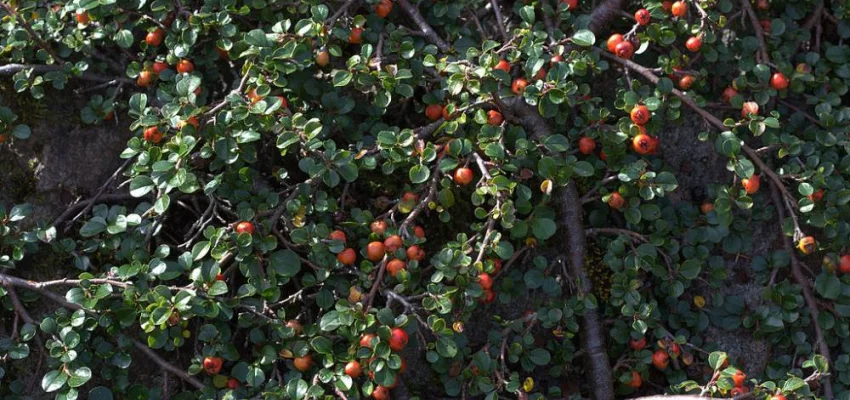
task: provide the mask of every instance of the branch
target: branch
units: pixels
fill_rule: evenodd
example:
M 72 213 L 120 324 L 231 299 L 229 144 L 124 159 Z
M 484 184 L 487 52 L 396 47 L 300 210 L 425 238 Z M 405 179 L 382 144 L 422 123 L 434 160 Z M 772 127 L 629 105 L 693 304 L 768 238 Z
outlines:
M 22 17 L 5 1 L 0 3 L 3 8 L 20 23 L 32 38 L 37 42 L 40 47 L 50 54 L 54 61 L 59 62 L 63 61 L 46 41 L 32 29 L 31 25 Z
M 823 13 L 824 9 L 824 5 L 825 5 L 823 0 L 818 2 L 818 3 L 812 14 L 803 24 L 802 29 L 806 30 L 810 30 L 819 22 L 820 18 Z
M 348 0 L 340 6 L 328 20 L 327 24 L 329 32 L 332 31 L 335 24 L 337 20 L 345 11 L 347 9 L 354 3 L 359 0 Z
M 176 367 L 167 362 L 149 347 L 135 339 L 131 339 L 134 346 L 142 352 L 163 369 L 171 373 L 198 389 L 202 389 L 206 386 L 183 370 Z
M 820 352 L 827 360 L 827 362 L 832 362 L 829 347 L 824 338 L 822 330 L 818 321 L 819 310 L 814 296 L 811 289 L 810 282 L 803 273 L 800 263 L 795 254 L 794 246 L 789 237 L 784 234 L 780 225 L 780 234 L 782 238 L 784 247 L 791 257 L 791 269 L 794 279 L 801 287 L 804 299 L 811 315 L 811 319 L 815 332 L 816 343 Z M 772 201 L 775 204 L 780 222 L 785 220 L 785 211 L 782 205 L 782 201 L 776 184 L 770 185 Z M 829 377 L 825 375 L 823 387 L 825 396 L 828 400 L 834 399 L 831 382 Z
M 87 199 L 71 205 L 50 224 L 54 227 L 57 227 L 68 219 L 73 213 L 90 205 L 90 204 L 94 204 L 94 199 Z M 103 195 L 98 199 L 103 203 L 124 202 L 122 201 L 136 200 L 141 201 L 145 198 L 138 198 L 134 197 L 128 193 L 121 193 L 119 194 L 107 194 Z
M 759 53 L 762 63 L 770 63 L 770 58 L 768 53 L 763 30 L 757 17 L 750 3 L 750 0 L 741 0 L 742 8 L 743 10 L 748 16 L 757 38 L 760 44 Z
M 421 35 L 438 47 L 441 51 L 446 52 L 451 48 L 443 39 L 439 37 L 431 26 L 425 20 L 418 10 L 406 0 L 397 0 L 397 2 L 419 28 Z
M 388 257 L 385 255 L 383 259 L 379 265 L 379 269 L 372 287 L 368 296 L 368 298 L 364 308 L 364 313 L 367 313 L 373 302 L 376 296 L 381 283 L 385 274 L 386 268 L 388 261 Z
M 54 65 L 42 65 L 20 64 L 8 64 L 0 66 L 0 75 L 11 75 L 23 70 L 30 69 L 37 73 L 42 73 L 58 71 L 65 72 L 65 70 L 62 66 Z M 88 81 L 103 83 L 116 81 L 128 84 L 135 84 L 135 82 L 127 78 L 119 77 L 109 77 L 87 72 L 83 72 L 82 74 L 78 75 L 69 74 L 69 76 Z
M 93 197 L 92 197 L 87 206 L 74 217 L 69 221 L 72 223 L 90 211 L 94 205 L 113 181 L 117 178 L 120 173 L 131 164 L 136 157 L 134 156 L 129 158 L 117 169 L 113 173 L 101 186 Z
M 502 17 L 499 5 L 497 0 L 490 0 L 497 22 L 496 24 L 501 36 L 502 36 L 504 42 L 507 42 L 509 39 L 506 29 L 504 25 L 504 21 Z
M 66 283 L 66 280 L 39 283 L 10 276 L 4 274 L 0 274 L 0 285 L 10 289 L 16 287 L 27 289 L 37 292 L 62 306 L 62 307 L 73 310 L 83 310 L 89 314 L 97 314 L 93 311 L 84 309 L 80 305 L 67 301 L 64 297 L 45 289 L 46 287 L 51 286 L 56 282 Z M 161 367 L 175 375 L 198 389 L 203 389 L 204 385 L 196 379 L 183 370 L 171 365 L 146 345 L 132 338 L 131 339 L 135 347 L 144 353 L 153 361 Z M 33 320 L 28 315 L 25 319 Z M 11 289 L 8 293 L 13 293 Z

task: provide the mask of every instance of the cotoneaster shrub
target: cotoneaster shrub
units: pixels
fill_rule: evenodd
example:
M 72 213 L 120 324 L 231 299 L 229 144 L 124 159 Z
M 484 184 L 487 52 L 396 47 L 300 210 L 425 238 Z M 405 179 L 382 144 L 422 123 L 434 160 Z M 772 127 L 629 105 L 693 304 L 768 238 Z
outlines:
M 100 125 L 128 121 L 132 136 L 120 156 L 125 162 L 101 190 L 47 221 L 33 221 L 28 203 L 0 207 L 0 282 L 3 308 L 0 395 L 11 400 L 42 391 L 61 399 L 436 398 L 612 398 L 667 393 L 762 399 L 848 398 L 850 381 L 850 256 L 850 109 L 846 107 L 850 29 L 847 6 L 838 2 L 793 0 L 567 1 L 234 1 L 22 0 L 2 3 L 0 72 L 15 90 L 40 100 L 72 94 L 89 100 L 78 110 L 81 124 Z M 710 184 L 697 195 L 679 193 L 689 174 L 665 162 L 664 152 L 689 152 L 665 144 L 684 122 L 704 127 L 697 135 L 728 161 L 725 181 Z M 747 373 L 747 359 L 729 359 L 708 328 L 737 331 L 769 343 L 773 352 L 762 375 Z M 21 117 L 30 110 L 0 107 L 0 157 L 34 134 Z M 760 304 L 753 308 L 722 290 L 734 277 L 733 265 L 743 265 L 748 283 L 763 287 Z M 55 280 L 33 281 L 29 264 L 56 256 Z M 768 252 L 752 252 L 759 223 L 781 237 Z

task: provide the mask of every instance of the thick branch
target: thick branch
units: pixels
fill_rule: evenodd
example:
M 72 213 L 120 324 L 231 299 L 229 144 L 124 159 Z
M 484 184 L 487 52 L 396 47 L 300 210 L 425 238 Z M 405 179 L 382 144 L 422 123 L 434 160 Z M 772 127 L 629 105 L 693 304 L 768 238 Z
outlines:
M 565 187 L 558 190 L 559 227 L 566 230 L 566 240 L 559 241 L 562 247 L 561 252 L 567 254 L 572 276 L 576 279 L 581 297 L 591 295 L 593 290 L 592 282 L 586 274 L 584 268 L 586 249 L 586 240 L 583 225 L 583 209 L 574 181 Z M 586 309 L 583 316 L 582 339 L 583 346 L 588 356 L 586 357 L 588 370 L 585 375 L 590 379 L 593 399 L 602 400 L 614 398 L 613 378 L 604 339 L 607 335 L 602 328 L 602 318 L 598 309 Z
M 574 182 L 571 181 L 567 186 L 559 189 L 554 196 L 558 203 L 558 227 L 566 236 L 566 240 L 560 240 L 561 252 L 567 254 L 573 277 L 580 286 L 580 292 L 582 296 L 590 295 L 593 291 L 592 282 L 584 271 L 584 260 L 586 252 L 586 241 L 583 223 L 583 208 Z M 604 340 L 606 335 L 602 328 L 603 319 L 597 308 L 585 310 L 582 327 L 582 344 L 588 356 L 586 376 L 590 377 L 590 385 L 593 399 L 600 400 L 615 399 L 612 372 Z M 545 120 L 538 112 L 536 108 L 529 105 L 522 98 L 514 97 L 499 101 L 501 108 L 519 121 L 532 137 L 539 139 L 551 135 L 552 131 Z
M 397 0 L 397 2 L 408 15 L 411 19 L 418 27 L 421 34 L 433 44 L 437 46 L 443 52 L 449 51 L 450 47 L 443 39 L 439 37 L 434 30 L 428 23 L 421 14 L 418 9 L 409 3 L 408 0 Z

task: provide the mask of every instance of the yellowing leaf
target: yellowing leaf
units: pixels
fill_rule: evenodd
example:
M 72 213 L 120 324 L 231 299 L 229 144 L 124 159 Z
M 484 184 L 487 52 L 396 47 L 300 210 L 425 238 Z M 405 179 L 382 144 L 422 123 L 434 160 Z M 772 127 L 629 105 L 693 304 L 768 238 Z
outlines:
M 551 194 L 552 189 L 553 185 L 552 181 L 548 179 L 546 179 L 541 183 L 540 188 L 541 192 L 548 195 Z
M 701 309 L 702 308 L 705 306 L 706 302 L 705 298 L 702 296 L 695 296 L 693 300 L 694 305 Z
M 461 321 L 457 321 L 453 323 L 452 327 L 454 331 L 458 333 L 462 333 L 464 330 L 464 325 Z
M 523 390 L 526 392 L 530 392 L 533 390 L 534 386 L 534 382 L 533 378 L 529 377 L 527 377 L 524 381 L 522 387 L 523 385 Z

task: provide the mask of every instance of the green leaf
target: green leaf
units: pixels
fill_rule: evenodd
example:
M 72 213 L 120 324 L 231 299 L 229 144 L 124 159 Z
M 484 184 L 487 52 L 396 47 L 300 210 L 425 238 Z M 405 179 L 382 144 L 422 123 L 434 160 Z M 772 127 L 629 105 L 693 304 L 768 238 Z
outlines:
M 31 128 L 27 125 L 22 124 L 14 127 L 12 131 L 12 135 L 18 139 L 24 140 L 28 139 L 31 135 Z
M 122 29 L 116 33 L 114 39 L 117 45 L 122 48 L 126 49 L 132 47 L 133 43 L 133 37 L 132 32 L 126 29 Z
M 336 72 L 333 78 L 333 83 L 335 87 L 342 87 L 347 85 L 351 82 L 353 75 L 348 71 L 341 70 Z
M 572 38 L 573 43 L 577 45 L 586 47 L 591 46 L 595 43 L 596 38 L 593 32 L 587 29 L 582 29 L 577 31 L 576 31 Z
M 822 273 L 816 278 L 815 287 L 818 293 L 824 298 L 834 300 L 838 298 L 842 290 L 842 285 L 840 279 L 834 275 L 826 273 Z
M 80 230 L 80 234 L 85 237 L 91 237 L 99 234 L 103 232 L 107 229 L 108 225 L 106 221 L 101 217 L 93 217 L 92 219 L 86 222 Z
M 532 363 L 536 365 L 541 366 L 547 365 L 550 361 L 551 357 L 550 353 L 546 350 L 538 347 L 539 348 L 535 348 L 528 352 L 528 356 Z
M 573 172 L 582 177 L 589 177 L 594 174 L 594 170 L 593 165 L 586 161 L 577 161 L 573 166 Z
M 409 177 L 411 182 L 415 184 L 419 184 L 427 181 L 430 177 L 430 170 L 425 166 L 420 164 L 412 167 L 409 172 Z
M 56 370 L 52 370 L 43 376 L 41 383 L 42 389 L 46 392 L 51 392 L 56 391 L 63 388 L 69 377 L 62 372 Z
M 298 255 L 289 249 L 285 250 L 276 251 L 269 256 L 268 260 L 270 268 L 276 273 L 284 277 L 294 277 L 301 269 L 301 261 Z
M 146 195 L 151 192 L 154 188 L 154 184 L 153 180 L 149 177 L 144 175 L 139 175 L 132 180 L 130 184 L 130 192 L 131 196 L 138 198 Z
M 682 276 L 687 279 L 690 280 L 696 279 L 698 277 L 701 270 L 701 262 L 693 259 L 689 259 L 683 263 L 679 271 Z
M 541 240 L 545 240 L 551 237 L 555 234 L 557 226 L 553 220 L 546 218 L 535 218 L 531 223 L 532 231 L 535 237 Z
M 215 296 L 222 295 L 228 292 L 227 284 L 223 281 L 216 280 L 210 287 L 208 291 L 208 295 Z
M 717 351 L 711 353 L 708 358 L 710 367 L 714 370 L 719 370 L 722 366 L 727 357 L 726 353 Z
M 87 367 L 82 367 L 73 371 L 71 376 L 68 381 L 68 385 L 73 388 L 79 387 L 83 385 L 91 379 L 92 375 L 91 370 Z
M 322 331 L 329 332 L 334 330 L 341 326 L 342 322 L 341 321 L 339 311 L 333 310 L 322 316 L 320 321 L 319 326 Z
M 450 358 L 454 357 L 457 353 L 458 349 L 457 345 L 452 338 L 448 337 L 440 337 L 436 344 L 436 348 L 439 355 L 445 358 Z
M 254 366 L 248 367 L 248 372 L 245 380 L 247 385 L 253 387 L 260 387 L 266 378 L 264 372 L 261 368 Z
M 102 386 L 97 386 L 89 391 L 88 398 L 90 400 L 113 400 L 113 395 L 110 389 Z
M 13 222 L 22 220 L 31 215 L 33 209 L 31 204 L 27 203 L 19 204 L 12 207 L 9 214 L 9 221 Z

